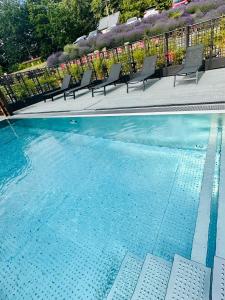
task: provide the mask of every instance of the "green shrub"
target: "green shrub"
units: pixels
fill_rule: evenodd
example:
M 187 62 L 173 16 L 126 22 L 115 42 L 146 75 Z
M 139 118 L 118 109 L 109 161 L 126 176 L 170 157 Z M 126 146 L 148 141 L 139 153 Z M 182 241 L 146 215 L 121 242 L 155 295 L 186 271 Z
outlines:
M 9 72 L 12 73 L 19 71 L 19 64 L 15 63 L 17 64 L 15 64 L 11 66 L 10 65 Z
M 135 49 L 133 52 L 134 61 L 136 62 L 136 67 L 138 70 L 143 66 L 143 62 L 146 55 L 145 50 L 146 49 Z
M 104 77 L 103 68 L 102 70 L 103 66 L 104 63 L 102 58 L 97 58 L 93 60 L 93 63 L 96 74 L 98 79 L 103 79 Z
M 26 78 L 24 78 L 24 82 L 19 83 L 19 82 L 13 85 L 12 87 L 15 94 L 20 100 L 23 100 L 23 98 L 27 97 L 31 94 L 37 94 L 36 85 L 33 80 Z
M 72 78 L 75 78 L 77 82 L 78 81 L 81 79 L 81 71 L 80 67 L 76 64 L 73 64 L 69 66 L 69 70 L 70 74 L 74 77 Z
M 105 62 L 107 69 L 110 70 L 110 69 L 114 63 L 117 63 L 117 61 L 115 57 L 113 57 L 106 59 Z
M 205 14 L 206 13 L 210 11 L 211 10 L 215 9 L 217 6 L 217 4 L 212 2 L 210 3 L 203 3 L 200 7 L 201 12 Z
M 42 63 L 43 62 L 41 58 L 36 59 L 32 60 L 31 60 L 17 64 L 17 71 L 23 70 L 31 67 L 36 66 Z
M 124 74 L 129 74 L 131 70 L 131 62 L 129 61 L 129 57 L 127 52 L 124 52 L 118 55 L 119 62 L 122 64 L 122 70 Z
M 24 85 L 20 84 L 21 83 L 17 83 L 11 86 L 13 91 L 13 92 L 19 100 L 23 100 L 24 98 L 28 96 L 28 94 L 27 90 Z
M 64 46 L 64 52 L 68 54 L 69 58 L 72 60 L 78 58 L 79 58 L 79 49 L 76 45 L 72 44 L 68 44 Z
M 199 2 L 194 3 L 194 2 L 187 6 L 186 8 L 186 12 L 190 14 L 194 14 L 198 12 L 199 11 L 200 11 L 204 14 L 208 12 L 213 9 L 215 9 L 218 5 L 217 3 L 213 1 L 211 2 L 206 1 L 205 3 L 203 2 L 201 2 L 197 3 Z
M 53 89 L 58 88 L 60 85 L 60 81 L 55 77 L 57 76 L 46 74 L 40 77 L 39 78 L 39 83 L 44 87 L 46 84 L 49 88 L 50 87 Z
M 171 58 L 171 63 L 175 65 L 179 65 L 183 63 L 182 62 L 184 58 L 186 50 L 183 48 L 178 47 L 178 48 L 175 47 L 171 49 L 169 53 Z
M 12 88 L 13 92 L 19 100 L 23 100 L 25 98 L 38 93 L 38 84 L 31 79 L 24 77 L 24 82 L 18 82 L 12 85 Z M 50 88 L 54 89 L 59 87 L 60 86 L 60 82 L 56 76 L 51 74 L 51 75 L 46 72 L 47 73 L 43 75 L 38 78 L 38 80 L 43 89 L 43 90 L 47 90 Z M 45 87 L 46 84 L 46 89 Z
M 169 17 L 175 19 L 176 19 L 182 16 L 183 12 L 183 11 L 178 9 L 176 10 L 170 11 L 169 13 Z
M 24 79 L 26 87 L 28 88 L 30 92 L 35 93 L 36 91 L 36 83 L 31 79 L 25 78 L 25 81 Z
M 153 56 L 153 55 L 157 55 L 157 67 L 160 68 L 165 66 L 165 60 L 164 47 L 164 43 L 163 39 L 156 38 L 154 39 L 150 39 L 149 42 L 149 46 L 148 55 Z
M 222 19 L 220 22 L 219 26 L 220 30 L 217 30 L 217 31 L 214 37 L 215 42 L 214 43 L 217 49 L 219 49 L 220 52 L 223 52 L 225 48 L 225 19 Z

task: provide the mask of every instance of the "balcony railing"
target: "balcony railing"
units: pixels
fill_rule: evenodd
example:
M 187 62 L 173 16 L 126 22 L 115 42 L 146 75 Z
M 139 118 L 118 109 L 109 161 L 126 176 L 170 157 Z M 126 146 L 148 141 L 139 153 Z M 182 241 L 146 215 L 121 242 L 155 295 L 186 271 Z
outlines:
M 115 62 L 121 62 L 123 66 L 123 74 L 128 75 L 139 70 L 142 66 L 143 61 L 145 56 L 154 55 L 158 55 L 158 69 L 162 76 L 171 74 L 170 69 L 181 64 L 184 58 L 186 49 L 189 45 L 204 44 L 204 57 L 208 70 L 217 67 L 225 66 L 225 16 L 219 18 L 191 25 L 155 36 L 146 37 L 142 40 L 129 44 L 129 43 L 113 49 L 107 49 L 82 56 L 81 58 L 66 62 L 52 68 L 45 68 L 12 74 L 0 77 L 0 90 L 5 94 L 5 104 L 12 110 L 18 109 L 19 107 L 26 106 L 41 100 L 43 93 L 59 87 L 65 74 L 71 74 L 73 79 L 73 84 L 76 85 L 79 81 L 84 71 L 89 68 L 93 69 L 96 80 L 100 80 L 107 76 L 109 67 Z

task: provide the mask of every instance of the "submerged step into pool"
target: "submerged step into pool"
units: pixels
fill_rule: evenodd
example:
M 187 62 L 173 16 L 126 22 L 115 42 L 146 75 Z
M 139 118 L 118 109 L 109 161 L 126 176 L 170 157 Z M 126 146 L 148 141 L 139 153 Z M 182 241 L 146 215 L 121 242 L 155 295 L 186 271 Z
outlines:
M 0 299 L 106 299 L 114 282 L 124 258 L 129 252 L 142 261 L 148 253 L 172 263 L 176 254 L 191 260 L 194 236 L 200 219 L 199 209 L 202 184 L 207 181 L 206 163 L 209 158 L 209 141 L 216 143 L 213 167 L 213 182 L 211 211 L 208 229 L 206 266 L 212 267 L 215 252 L 220 153 L 224 115 L 194 115 L 80 117 L 64 118 L 14 120 L 0 123 Z

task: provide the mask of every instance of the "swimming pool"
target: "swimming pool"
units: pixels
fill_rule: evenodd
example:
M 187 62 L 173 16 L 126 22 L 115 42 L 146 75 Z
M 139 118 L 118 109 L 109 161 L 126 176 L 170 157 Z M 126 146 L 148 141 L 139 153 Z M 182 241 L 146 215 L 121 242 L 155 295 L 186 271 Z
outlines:
M 0 129 L 0 196 L 0 299 L 105 299 L 117 274 L 125 253 L 130 252 L 142 258 L 149 252 L 171 261 L 175 253 L 190 258 L 199 202 L 199 197 L 209 136 L 211 119 L 211 115 L 169 115 L 165 116 L 136 116 L 15 120 L 11 128 L 2 122 Z

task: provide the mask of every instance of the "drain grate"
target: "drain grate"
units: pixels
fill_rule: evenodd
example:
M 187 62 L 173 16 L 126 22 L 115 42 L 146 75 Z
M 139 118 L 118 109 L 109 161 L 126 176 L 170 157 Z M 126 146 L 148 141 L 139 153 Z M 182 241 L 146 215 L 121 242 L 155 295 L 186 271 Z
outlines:
M 138 112 L 138 111 L 142 112 L 142 111 L 155 113 L 160 112 L 185 112 L 192 111 L 190 112 L 201 111 L 221 111 L 225 110 L 225 103 L 209 103 L 207 104 L 202 103 L 198 104 L 178 105 L 150 106 L 129 107 L 118 107 L 102 109 L 96 109 L 95 112 L 99 113 L 103 113 L 124 112 Z
M 166 300 L 182 300 L 180 299 L 189 300 L 204 300 L 209 299 L 210 283 L 210 273 L 211 273 L 210 269 L 201 264 L 186 259 L 180 256 L 175 255 L 174 261 L 167 291 Z
M 213 282 L 212 285 L 212 299 L 215 300 L 225 300 L 225 259 L 219 257 L 215 257 L 214 260 Z
M 148 254 L 146 257 L 139 279 L 134 293 L 132 299 L 133 300 L 164 300 L 166 292 L 170 274 L 172 265 L 172 263 L 166 261 L 158 257 Z
M 128 253 L 125 257 L 122 264 L 119 272 L 107 298 L 107 300 L 130 300 L 138 280 L 139 274 L 140 274 L 143 262 L 141 259 L 132 254 Z
M 154 113 L 187 112 L 210 111 L 225 111 L 225 105 L 222 101 L 222 103 L 196 104 L 181 105 L 155 106 L 147 106 L 125 107 L 119 107 L 103 108 L 91 109 L 77 110 L 55 111 L 50 111 L 36 112 L 38 113 L 32 112 L 28 113 L 24 112 L 15 113 L 13 118 L 39 118 L 44 115 L 49 117 L 64 116 L 68 116 L 91 115 L 89 116 L 96 115 L 118 114 L 131 113 Z

